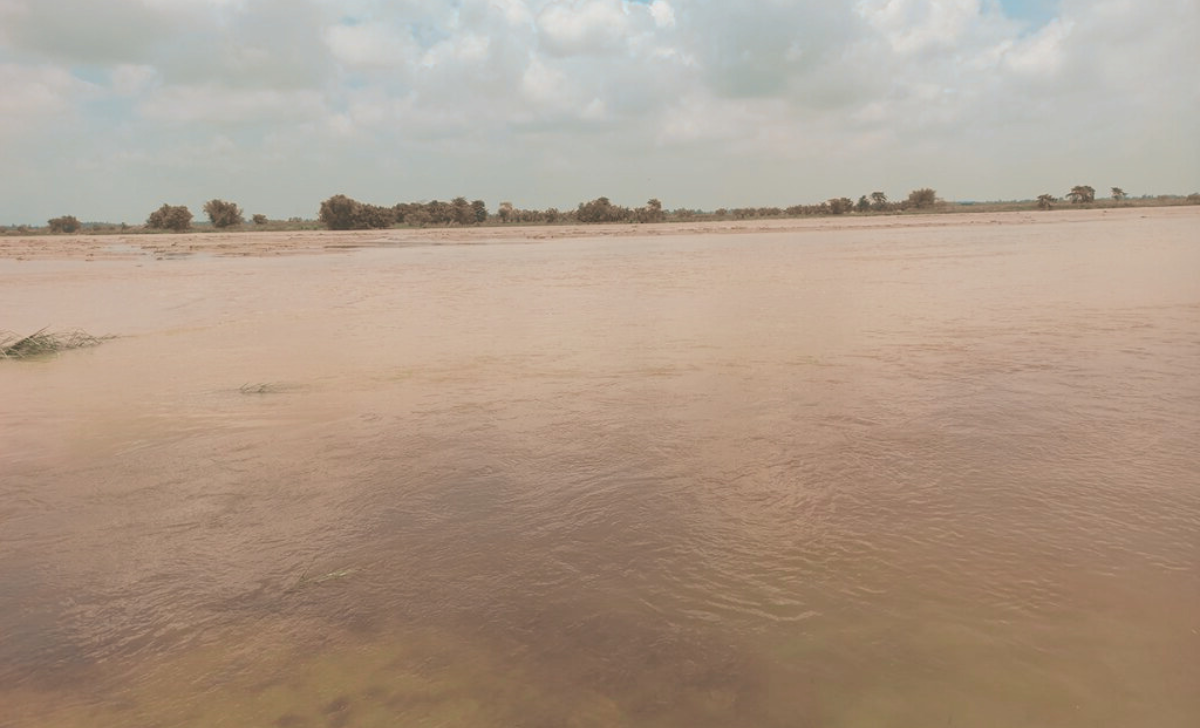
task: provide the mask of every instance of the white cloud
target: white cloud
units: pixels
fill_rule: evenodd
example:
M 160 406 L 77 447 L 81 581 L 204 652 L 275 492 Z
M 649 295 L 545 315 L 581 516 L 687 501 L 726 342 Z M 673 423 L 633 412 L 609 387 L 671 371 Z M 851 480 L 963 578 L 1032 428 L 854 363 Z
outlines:
M 536 19 L 544 46 L 552 52 L 565 55 L 584 54 L 601 54 L 618 49 L 622 46 L 627 33 L 628 19 L 621 0 L 582 0 L 574 2 L 550 2 Z
M 1200 188 L 1200 144 L 1192 128 L 1200 110 L 1200 85 L 1187 70 L 1200 63 L 1200 4 L 1192 0 L 1061 0 L 1058 16 L 1033 28 L 1004 16 L 994 0 L 862 0 L 856 3 L 780 0 L 738 4 L 687 0 L 458 0 L 109 0 L 0 0 L 0 106 L 5 172 L 65 167 L 69 158 L 102 159 L 96 148 L 120 147 L 120 168 L 133 175 L 171 150 L 183 184 L 194 185 L 181 171 L 223 138 L 263 170 L 320 199 L 326 179 L 381 180 L 398 195 L 416 198 L 461 194 L 458 179 L 487 180 L 474 196 L 528 200 L 527 204 L 570 206 L 569 196 L 602 190 L 694 206 L 729 204 L 733 180 L 744 203 L 773 202 L 783 188 L 793 201 L 850 193 L 856 183 L 902 195 L 906 184 L 963 184 L 947 196 L 1006 197 L 1043 191 L 1041 180 L 1066 168 L 1111 173 L 1127 190 L 1160 178 L 1156 190 Z M 50 127 L 73 130 L 71 155 L 50 142 Z M 73 185 L 100 184 L 63 172 Z M 654 187 L 668 173 L 675 188 Z M 132 176 L 122 188 L 140 189 Z
M 64 69 L 49 65 L 27 66 L 5 63 L 0 65 L 0 88 L 5 89 L 0 95 L 0 135 L 14 134 L 72 111 L 78 100 L 95 92 L 94 87 L 76 78 Z
M 214 84 L 203 84 L 194 86 L 171 86 L 158 89 L 148 96 L 138 107 L 140 114 L 147 120 L 174 124 L 233 123 L 304 119 L 322 116 L 325 112 L 325 104 L 320 94 L 314 91 L 281 91 L 231 88 Z
M 336 60 L 344 65 L 356 68 L 396 68 L 411 63 L 416 51 L 415 42 L 410 33 L 380 22 L 358 25 L 336 25 L 326 30 L 325 39 Z
M 500 10 L 509 25 L 516 26 L 530 23 L 534 18 L 526 3 L 521 0 L 490 0 L 490 5 Z
M 423 54 L 419 65 L 429 68 L 449 63 L 460 64 L 477 64 L 484 61 L 488 58 L 491 41 L 488 36 L 472 33 L 468 33 L 438 43 Z
M 858 4 L 858 11 L 876 28 L 886 36 L 894 50 L 902 54 L 917 53 L 936 47 L 953 47 L 961 41 L 962 37 L 981 17 L 980 0 L 864 0 Z
M 110 72 L 111 85 L 113 92 L 120 96 L 135 96 L 149 88 L 158 75 L 157 69 L 152 66 L 141 64 L 117 64 Z
M 655 0 L 649 6 L 649 11 L 654 20 L 656 25 L 661 28 L 669 28 L 675 26 L 676 20 L 674 11 L 670 4 L 664 0 Z
M 1066 51 L 1065 47 L 1074 26 L 1074 22 L 1055 19 L 1044 26 L 1033 36 L 1006 45 L 1002 56 L 1005 67 L 1021 75 L 1039 77 L 1052 76 L 1060 71 L 1063 65 Z

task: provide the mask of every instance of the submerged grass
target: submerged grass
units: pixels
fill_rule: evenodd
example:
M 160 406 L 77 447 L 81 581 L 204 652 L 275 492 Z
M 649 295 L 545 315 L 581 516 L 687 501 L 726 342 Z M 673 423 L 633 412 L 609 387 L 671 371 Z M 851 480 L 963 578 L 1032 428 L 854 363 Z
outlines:
M 7 331 L 0 330 L 0 359 L 23 359 L 46 356 L 68 350 L 96 346 L 112 336 L 94 336 L 79 329 L 56 332 L 52 332 L 46 327 L 32 334 L 23 336 Z

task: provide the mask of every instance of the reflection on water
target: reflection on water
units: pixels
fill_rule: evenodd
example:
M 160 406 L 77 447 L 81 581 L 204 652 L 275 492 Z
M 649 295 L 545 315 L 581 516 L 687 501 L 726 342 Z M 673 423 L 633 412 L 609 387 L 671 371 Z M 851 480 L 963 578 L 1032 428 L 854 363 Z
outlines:
M 0 370 L 0 726 L 252 725 L 299 726 L 467 725 L 624 726 L 1194 725 L 1200 715 L 1200 454 L 1200 258 L 1193 214 L 1176 213 L 1065 225 L 971 226 L 424 247 L 273 259 L 0 263 L 0 306 L 17 330 L 54 322 L 123 336 L 98 348 Z

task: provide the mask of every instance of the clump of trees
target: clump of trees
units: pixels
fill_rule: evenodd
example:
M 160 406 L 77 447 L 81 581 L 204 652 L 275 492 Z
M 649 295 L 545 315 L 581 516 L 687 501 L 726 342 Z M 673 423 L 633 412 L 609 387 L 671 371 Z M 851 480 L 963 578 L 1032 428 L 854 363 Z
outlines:
M 342 194 L 337 194 L 321 203 L 318 218 L 330 230 L 341 230 L 383 228 L 391 227 L 396 221 L 396 214 L 392 208 L 358 202 Z
M 438 225 L 447 226 L 454 225 L 465 226 L 479 224 L 487 221 L 489 213 L 483 200 L 468 202 L 465 197 L 459 196 L 448 202 L 434 200 L 424 203 L 419 202 L 399 203 L 394 208 L 397 221 L 413 227 L 423 227 L 429 225 Z
M 74 216 L 68 215 L 49 219 L 48 224 L 49 228 L 52 233 L 73 233 L 79 231 L 82 227 L 80 221 Z
M 581 223 L 612 223 L 625 221 L 631 218 L 631 210 L 626 207 L 615 205 L 606 197 L 601 197 L 586 203 L 580 203 L 575 213 L 576 220 Z
M 164 203 L 160 208 L 149 215 L 146 223 L 147 227 L 154 229 L 180 231 L 190 229 L 193 216 L 186 206 L 174 206 Z
M 566 222 L 574 219 L 574 211 L 562 212 L 553 207 L 542 210 L 517 208 L 510 202 L 506 201 L 500 203 L 497 216 L 502 224 L 515 223 L 528 224 Z
M 240 225 L 244 222 L 243 211 L 236 203 L 214 199 L 205 203 L 203 209 L 208 216 L 214 227 L 223 228 Z
M 318 219 L 330 229 L 341 230 L 355 229 L 386 228 L 401 223 L 416 227 L 423 227 L 427 225 L 473 225 L 485 222 L 489 218 L 486 204 L 481 200 L 469 202 L 463 197 L 458 197 L 449 202 L 435 200 L 425 203 L 399 203 L 391 207 L 386 207 L 359 202 L 339 193 L 321 203 Z

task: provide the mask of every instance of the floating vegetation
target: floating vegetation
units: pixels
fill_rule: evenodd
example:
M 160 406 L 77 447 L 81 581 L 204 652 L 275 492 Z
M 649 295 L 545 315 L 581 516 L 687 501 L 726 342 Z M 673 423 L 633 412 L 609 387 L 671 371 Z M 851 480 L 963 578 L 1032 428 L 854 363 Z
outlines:
M 295 584 L 286 591 L 290 591 L 309 585 L 321 584 L 326 582 L 348 578 L 359 572 L 363 571 L 363 567 L 348 567 L 322 574 L 310 575 L 312 564 L 310 563 Z
M 7 331 L 0 331 L 0 359 L 22 359 L 46 356 L 68 350 L 95 346 L 112 337 L 108 336 L 97 337 L 80 330 L 72 330 L 56 332 L 50 332 L 46 327 L 32 334 L 23 336 Z
M 284 391 L 285 387 L 283 385 L 275 383 L 258 383 L 252 384 L 248 383 L 241 386 L 238 390 L 243 394 L 263 394 L 278 393 Z

